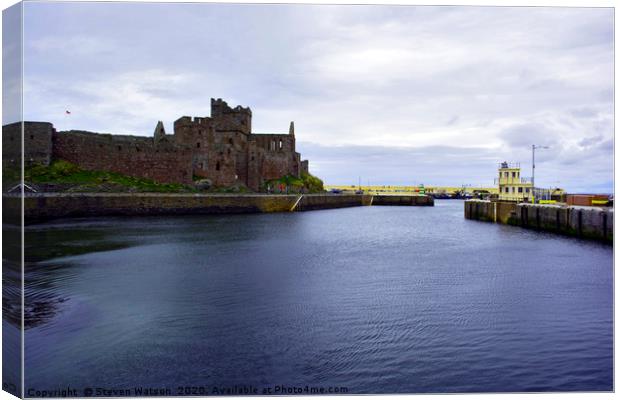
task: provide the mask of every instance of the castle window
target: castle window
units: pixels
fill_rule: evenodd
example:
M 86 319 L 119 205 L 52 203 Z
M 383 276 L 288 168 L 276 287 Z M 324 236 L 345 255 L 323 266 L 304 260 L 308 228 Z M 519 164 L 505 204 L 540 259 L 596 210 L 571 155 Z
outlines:
M 34 139 L 34 135 L 30 135 L 30 139 L 33 140 Z
M 233 145 L 231 144 L 233 144 L 233 140 L 231 137 L 229 140 L 229 144 Z
M 121 151 L 122 149 L 123 148 L 119 145 L 118 147 L 117 145 L 118 150 Z
M 282 150 L 283 148 L 283 143 L 281 139 L 279 141 L 279 150 Z
M 196 147 L 199 148 L 200 148 L 200 142 L 197 142 Z
M 231 149 L 229 147 L 228 151 L 228 155 L 232 154 L 231 153 Z
M 140 152 L 140 148 L 138 147 L 136 147 L 136 152 Z
M 216 171 L 219 171 L 220 169 L 220 164 L 219 160 L 216 164 Z

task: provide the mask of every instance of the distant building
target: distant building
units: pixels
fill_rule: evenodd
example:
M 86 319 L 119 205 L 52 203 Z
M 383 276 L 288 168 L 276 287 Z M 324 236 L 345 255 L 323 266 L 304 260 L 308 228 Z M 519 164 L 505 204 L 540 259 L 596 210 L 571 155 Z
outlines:
M 499 196 L 499 200 L 514 201 L 522 202 L 525 201 L 531 201 L 533 196 L 532 182 L 530 178 L 521 177 L 521 169 L 519 163 L 509 163 L 505 161 L 499 164 L 498 172 L 498 176 L 495 180 L 495 184 L 498 185 Z
M 48 165 L 55 159 L 66 160 L 88 170 L 110 171 L 161 182 L 191 184 L 198 179 L 208 179 L 216 186 L 228 186 L 242 184 L 255 191 L 263 190 L 267 182 L 288 175 L 298 177 L 303 173 L 308 173 L 308 160 L 302 160 L 296 149 L 294 125 L 291 121 L 288 133 L 257 134 L 252 132 L 251 125 L 252 113 L 250 109 L 239 106 L 232 108 L 222 99 L 211 99 L 211 117 L 194 117 L 184 116 L 175 121 L 173 134 L 166 134 L 162 121 L 158 121 L 152 137 L 105 134 L 74 130 L 57 132 L 50 122 L 23 122 L 24 161 L 27 165 L 34 163 Z M 22 150 L 22 122 L 3 126 L 3 164 L 20 165 Z

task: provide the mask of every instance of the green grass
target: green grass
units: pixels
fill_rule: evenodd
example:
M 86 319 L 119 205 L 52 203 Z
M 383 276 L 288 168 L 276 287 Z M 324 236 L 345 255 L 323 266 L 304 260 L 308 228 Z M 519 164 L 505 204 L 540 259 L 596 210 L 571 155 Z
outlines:
M 37 165 L 25 167 L 24 176 L 26 183 L 40 184 L 67 185 L 66 189 L 60 189 L 75 192 L 160 192 L 164 193 L 187 192 L 200 192 L 194 186 L 170 183 L 159 183 L 149 179 L 132 177 L 118 173 L 102 171 L 93 171 L 85 170 L 74 164 L 63 160 L 55 160 L 49 166 Z M 312 175 L 303 173 L 301 178 L 289 175 L 270 182 L 272 186 L 282 183 L 289 187 L 293 193 L 298 192 L 304 187 L 307 193 L 318 193 L 324 191 L 322 180 Z M 219 193 L 251 193 L 249 189 L 242 185 L 236 185 L 232 187 L 214 187 L 202 192 Z M 4 167 L 3 172 L 3 179 L 6 184 L 10 183 L 14 184 L 20 181 L 20 172 L 18 168 L 12 168 Z
M 24 173 L 25 181 L 37 184 L 68 184 L 75 185 L 71 191 L 110 191 L 110 188 L 115 188 L 121 191 L 125 190 L 143 192 L 195 192 L 196 189 L 188 185 L 169 183 L 170 184 L 159 183 L 149 179 L 132 177 L 118 173 L 101 171 L 90 171 L 82 169 L 76 165 L 63 160 L 56 160 L 50 166 L 36 165 L 26 167 Z M 3 178 L 14 178 L 13 175 L 19 180 L 19 171 L 3 171 Z
M 280 184 L 283 184 L 288 187 L 291 193 L 297 193 L 303 188 L 306 193 L 320 193 L 324 191 L 323 182 L 322 180 L 310 174 L 302 173 L 300 178 L 290 175 L 286 175 L 280 178 L 265 182 L 265 186 L 270 185 L 274 187 Z

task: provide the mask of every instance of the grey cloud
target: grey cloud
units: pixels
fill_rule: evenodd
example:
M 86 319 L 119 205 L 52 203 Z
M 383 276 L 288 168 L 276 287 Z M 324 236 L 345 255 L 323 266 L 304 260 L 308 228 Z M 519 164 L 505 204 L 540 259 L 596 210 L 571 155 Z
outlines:
M 532 145 L 551 146 L 557 145 L 558 141 L 557 134 L 545 126 L 539 123 L 525 123 L 512 126 L 502 131 L 499 135 L 500 138 L 506 142 L 509 146 L 516 147 L 527 147 Z
M 600 142 L 603 138 L 600 134 L 596 136 L 590 137 L 585 138 L 578 142 L 581 147 L 587 147 L 591 146 Z

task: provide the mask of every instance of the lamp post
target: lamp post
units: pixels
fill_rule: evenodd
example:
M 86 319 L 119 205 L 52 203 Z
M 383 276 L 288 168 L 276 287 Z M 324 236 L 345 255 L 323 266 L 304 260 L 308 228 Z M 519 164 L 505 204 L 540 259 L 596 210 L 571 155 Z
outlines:
M 534 180 L 535 174 L 535 150 L 538 149 L 549 149 L 549 147 L 547 146 L 538 146 L 533 144 L 532 147 L 532 188 L 533 202 L 536 203 L 535 186 L 535 178 Z

